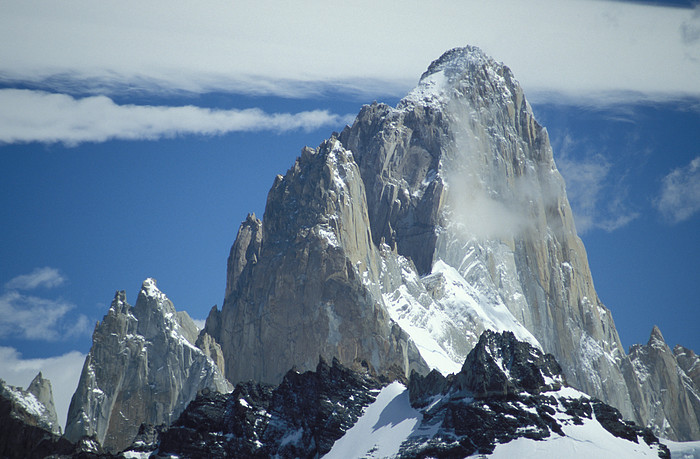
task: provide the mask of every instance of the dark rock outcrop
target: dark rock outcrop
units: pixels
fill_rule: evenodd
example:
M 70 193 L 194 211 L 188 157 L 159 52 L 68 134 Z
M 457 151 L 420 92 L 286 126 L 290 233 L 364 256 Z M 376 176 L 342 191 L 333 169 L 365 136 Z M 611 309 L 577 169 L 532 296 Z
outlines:
M 510 332 L 496 333 L 488 331 L 482 334 L 477 345 L 468 356 L 461 371 L 457 374 L 444 377 L 434 372 L 425 377 L 413 373 L 409 386 L 411 404 L 423 413 L 422 425 L 431 426 L 430 435 L 412 435 L 402 444 L 399 457 L 466 457 L 475 454 L 488 454 L 493 452 L 497 445 L 507 443 L 518 438 L 544 440 L 553 435 L 565 437 L 564 426 L 583 425 L 585 420 L 595 420 L 612 435 L 637 444 L 642 442 L 658 451 L 659 457 L 671 458 L 668 449 L 661 444 L 650 428 L 639 427 L 633 422 L 623 420 L 619 410 L 575 390 L 561 391 L 566 384 L 559 365 L 550 354 L 546 354 L 526 343 L 517 341 Z
M 8 385 L 0 379 L 0 457 L 9 459 L 42 458 L 55 452 L 69 454 L 73 452 L 74 445 L 54 432 L 46 409 L 35 396 L 33 392 L 25 391 L 19 388 Z
M 359 373 L 343 366 L 335 359 L 330 366 L 321 359 L 315 371 L 300 373 L 293 370 L 288 372 L 278 387 L 250 382 L 238 384 L 232 393 L 225 395 L 203 390 L 181 415 L 176 422 L 161 434 L 157 452 L 158 458 L 173 455 L 184 457 L 258 457 L 308 458 L 318 457 L 329 451 L 336 440 L 357 421 L 366 406 L 374 401 L 379 390 L 387 382 L 372 377 L 366 372 Z
M 608 441 L 614 436 L 629 442 L 627 447 L 617 444 L 617 448 L 631 457 L 637 452 L 669 459 L 668 450 L 649 429 L 624 420 L 617 409 L 573 389 L 564 387 L 564 378 L 556 362 L 531 345 L 515 340 L 512 334 L 485 332 L 459 373 L 445 377 L 434 371 L 423 377 L 414 372 L 408 384 L 411 405 L 418 411 L 402 408 L 401 396 L 383 400 L 381 416 L 372 429 L 384 430 L 388 438 L 397 435 L 390 430 L 405 421 L 417 423 L 391 456 L 405 458 L 444 457 L 462 457 L 493 452 L 498 446 L 519 439 L 557 441 L 571 435 L 570 443 Z M 330 366 L 321 359 L 316 370 L 303 373 L 289 371 L 278 387 L 250 382 L 238 384 L 231 394 L 225 395 L 203 390 L 173 425 L 159 434 L 159 441 L 140 441 L 141 445 L 148 443 L 156 457 L 252 457 L 313 458 L 330 452 L 334 444 L 345 435 L 351 435 L 353 426 L 378 402 L 385 389 L 396 386 L 387 379 L 371 377 L 365 366 L 359 365 L 356 372 L 343 366 L 335 359 Z M 507 390 L 483 391 L 481 382 L 473 386 L 466 385 L 469 373 L 479 373 L 478 381 L 508 381 Z M 584 432 L 596 432 L 593 437 L 578 437 L 577 428 Z M 602 429 L 591 429 L 591 424 L 598 424 Z M 539 446 L 523 444 L 523 448 Z M 366 454 L 374 458 L 372 449 Z M 363 451 L 353 450 L 360 457 Z M 483 364 L 490 359 L 495 364 Z

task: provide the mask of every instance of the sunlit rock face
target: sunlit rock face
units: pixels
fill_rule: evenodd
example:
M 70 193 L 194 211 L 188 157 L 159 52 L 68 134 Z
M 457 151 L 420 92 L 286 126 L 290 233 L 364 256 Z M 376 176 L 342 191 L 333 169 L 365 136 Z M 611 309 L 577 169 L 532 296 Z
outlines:
M 437 320 L 447 333 L 437 337 L 439 345 L 455 363 L 462 361 L 484 328 L 512 330 L 556 356 L 571 384 L 616 406 L 631 415 L 631 405 L 619 364 L 624 355 L 610 313 L 600 302 L 593 287 L 585 250 L 576 232 L 562 177 L 557 171 L 546 130 L 537 123 L 522 90 L 509 69 L 473 47 L 452 50 L 430 65 L 415 89 L 394 108 L 383 105 L 365 106 L 352 127 L 343 132 L 340 139 L 354 154 L 365 182 L 373 238 L 395 248 L 398 254 L 413 261 L 417 271 L 433 300 L 410 305 L 394 294 L 401 306 L 388 308 L 401 318 L 398 323 Z
M 665 341 L 658 327 L 654 326 L 647 345 L 633 345 L 623 368 L 628 379 L 632 399 L 638 417 L 643 419 L 660 435 L 671 440 L 684 441 L 700 438 L 700 387 L 697 380 L 698 360 L 693 351 L 678 346 L 672 351 Z
M 212 360 L 194 345 L 198 332 L 196 326 L 186 313 L 176 311 L 172 303 L 157 287 L 153 279 L 146 279 L 134 307 L 130 306 L 123 291 L 117 292 L 108 312 L 101 323 L 97 325 L 93 334 L 93 344 L 84 364 L 78 387 L 70 404 L 65 436 L 74 443 L 84 436 L 93 436 L 109 451 L 116 452 L 131 444 L 141 424 L 168 424 L 174 420 L 200 390 L 206 388 L 222 392 L 230 391 L 231 387 Z
M 376 103 L 363 107 L 353 123 L 315 149 L 305 148 L 290 171 L 274 180 L 262 221 L 251 215 L 243 223 L 230 253 L 225 301 L 221 310 L 212 310 L 204 331 L 222 347 L 227 377 L 234 383 L 250 379 L 277 384 L 288 369 L 313 370 L 319 355 L 351 366 L 365 363 L 377 371 L 407 376 L 412 369 L 424 374 L 435 368 L 444 374 L 457 372 L 484 330 L 511 331 L 516 338 L 555 356 L 571 385 L 620 409 L 623 415 L 646 426 L 648 410 L 634 406 L 639 389 L 622 368 L 628 364 L 610 313 L 596 295 L 583 243 L 577 235 L 563 180 L 556 167 L 546 130 L 538 124 L 520 86 L 509 69 L 473 47 L 450 50 L 429 66 L 417 85 L 396 107 Z

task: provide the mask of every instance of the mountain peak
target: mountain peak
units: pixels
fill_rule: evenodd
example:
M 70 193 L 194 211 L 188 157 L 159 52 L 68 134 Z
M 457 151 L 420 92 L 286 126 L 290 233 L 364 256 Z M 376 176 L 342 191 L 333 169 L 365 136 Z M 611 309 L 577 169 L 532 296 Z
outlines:
M 658 326 L 654 325 L 652 329 L 648 343 L 650 346 L 658 348 L 659 347 L 664 348 L 667 346 L 665 342 L 664 338 Z
M 420 81 L 422 81 L 431 75 L 440 72 L 445 72 L 446 76 L 451 78 L 457 75 L 462 75 L 469 69 L 477 66 L 481 66 L 488 63 L 493 65 L 497 65 L 495 60 L 490 57 L 479 48 L 475 46 L 468 45 L 464 47 L 459 47 L 448 50 L 430 64 L 428 68 L 421 76 Z
M 153 278 L 149 277 L 143 281 L 142 285 L 141 292 L 143 292 L 145 296 L 160 299 L 165 295 L 157 288 L 157 281 Z

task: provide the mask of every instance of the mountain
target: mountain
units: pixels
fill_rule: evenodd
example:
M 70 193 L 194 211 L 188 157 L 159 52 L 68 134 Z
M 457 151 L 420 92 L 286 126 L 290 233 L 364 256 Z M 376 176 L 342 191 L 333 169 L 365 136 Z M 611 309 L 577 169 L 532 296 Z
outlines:
M 108 451 L 116 452 L 131 444 L 142 423 L 159 424 L 173 422 L 200 390 L 207 389 L 224 392 L 230 391 L 231 387 L 214 362 L 200 349 L 195 346 L 199 330 L 186 313 L 176 311 L 171 301 L 157 288 L 155 280 L 147 279 L 143 283 L 134 307 L 130 306 L 123 291 L 117 292 L 106 316 L 95 327 L 92 346 L 84 364 L 77 389 L 71 401 L 64 437 L 77 444 L 82 437 L 93 437 Z
M 624 353 L 610 312 L 596 294 L 583 243 L 577 235 L 563 180 L 557 170 L 546 129 L 538 124 L 518 82 L 509 69 L 473 47 L 452 49 L 430 65 L 417 86 L 396 107 L 375 103 L 363 107 L 354 122 L 313 149 L 305 147 L 291 168 L 273 181 L 262 220 L 250 213 L 240 226 L 228 258 L 223 308 L 212 308 L 202 331 L 147 278 L 132 308 L 118 291 L 103 322 L 99 323 L 70 407 L 65 437 L 86 451 L 94 442 L 111 455 L 128 447 L 136 457 L 154 449 L 187 455 L 302 456 L 330 453 L 341 445 L 366 445 L 368 455 L 396 454 L 410 458 L 429 455 L 512 454 L 513 444 L 554 456 L 575 451 L 601 455 L 589 445 L 598 442 L 617 454 L 666 454 L 653 435 L 676 440 L 700 439 L 699 357 L 683 346 L 670 350 L 656 327 L 648 344 Z M 547 447 L 530 443 L 547 438 Z
M 577 235 L 563 180 L 556 167 L 546 129 L 538 124 L 520 86 L 509 69 L 473 47 L 451 49 L 430 65 L 417 86 L 395 107 L 375 103 L 363 107 L 353 124 L 313 149 L 307 147 L 285 175 L 277 177 L 269 193 L 262 221 L 251 214 L 241 225 L 229 256 L 225 299 L 221 310 L 212 309 L 203 333 L 220 345 L 228 380 L 235 383 L 251 379 L 277 385 L 292 365 L 301 371 L 314 369 L 319 354 L 327 361 L 337 358 L 341 364 L 358 369 L 362 360 L 375 372 L 398 378 L 435 369 L 444 374 L 457 373 L 484 330 L 512 331 L 517 338 L 554 355 L 570 385 L 619 409 L 624 417 L 655 428 L 656 432 L 680 440 L 699 438 L 694 428 L 699 411 L 692 401 L 653 395 L 657 387 L 641 382 L 642 374 L 634 370 L 637 357 L 625 355 L 611 314 L 596 294 L 583 243 Z M 695 388 L 685 383 L 675 385 L 687 400 L 696 400 Z M 667 428 L 652 414 L 658 401 L 663 404 Z M 667 372 L 681 371 L 678 359 L 667 360 Z
M 60 436 L 60 429 L 53 403 L 51 383 L 39 373 L 30 384 L 27 390 L 6 384 L 3 380 L 0 380 L 0 433 L 0 458 L 15 458 L 44 457 L 52 453 L 71 453 L 74 449 L 72 444 Z
M 599 457 L 670 457 L 667 448 L 661 444 L 651 431 L 621 419 L 619 411 L 567 386 L 556 359 L 527 343 L 518 341 L 512 332 L 497 333 L 485 331 L 469 354 L 459 372 L 445 377 L 435 370 L 424 377 L 414 371 L 405 383 L 374 377 L 369 368 L 354 372 L 334 360 L 330 365 L 321 359 L 314 372 L 288 371 L 278 387 L 250 382 L 240 383 L 228 396 L 213 392 L 201 393 L 170 427 L 157 433 L 150 441 L 150 448 L 143 448 L 143 442 L 122 454 L 154 452 L 154 457 L 321 457 L 466 457 L 475 454 L 512 454 L 515 446 L 519 457 L 538 450 L 546 457 L 570 457 L 574 454 L 595 454 Z

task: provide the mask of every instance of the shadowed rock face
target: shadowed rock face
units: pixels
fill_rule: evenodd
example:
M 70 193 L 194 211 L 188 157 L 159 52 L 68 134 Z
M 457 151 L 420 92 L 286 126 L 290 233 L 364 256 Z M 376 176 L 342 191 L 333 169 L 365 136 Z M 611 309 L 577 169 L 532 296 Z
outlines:
M 117 292 L 108 313 L 96 327 L 93 336 L 93 344 L 84 364 L 78 387 L 71 401 L 65 436 L 74 443 L 84 436 L 94 436 L 108 451 L 117 452 L 131 443 L 141 423 L 160 424 L 173 421 L 200 390 L 205 388 L 226 392 L 230 386 L 211 359 L 193 344 L 197 336 L 197 328 L 186 313 L 177 312 L 168 298 L 156 288 L 155 280 L 147 279 L 143 284 L 135 306 L 130 306 L 123 291 Z
M 357 421 L 365 407 L 374 401 L 379 390 L 387 382 L 376 379 L 365 372 L 357 373 L 343 366 L 335 359 L 330 366 L 321 359 L 315 370 L 302 373 L 289 370 L 278 387 L 250 382 L 238 384 L 231 394 L 203 393 L 197 397 L 170 428 L 161 434 L 157 447 L 161 456 L 173 455 L 185 457 L 318 457 L 328 452 L 336 440 Z
M 214 310 L 207 320 L 205 331 L 220 344 L 225 358 L 226 374 L 230 381 L 254 380 L 269 383 L 278 383 L 292 365 L 302 370 L 314 368 L 319 355 L 330 360 L 335 357 L 347 365 L 364 360 L 378 370 L 395 371 L 405 376 L 411 368 L 427 372 L 427 367 L 407 334 L 390 319 L 382 303 L 377 285 L 380 262 L 379 250 L 372 244 L 362 179 L 351 154 L 334 137 L 314 150 L 306 148 L 286 175 L 277 177 L 268 196 L 264 222 L 260 222 L 250 215 L 242 225 L 229 257 L 228 295 L 221 312 Z

